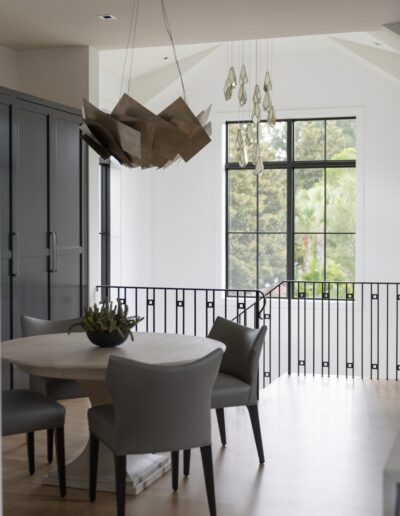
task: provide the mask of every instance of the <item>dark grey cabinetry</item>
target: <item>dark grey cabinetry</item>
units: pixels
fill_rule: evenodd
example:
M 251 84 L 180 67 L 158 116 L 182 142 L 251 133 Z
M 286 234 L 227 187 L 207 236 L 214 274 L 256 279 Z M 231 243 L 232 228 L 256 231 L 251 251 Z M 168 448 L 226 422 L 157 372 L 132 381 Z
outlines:
M 86 148 L 81 140 L 79 131 L 80 117 L 77 112 L 38 100 L 16 94 L 0 97 L 0 161 L 1 183 L 1 250 L 2 340 L 20 336 L 20 315 L 29 315 L 42 318 L 57 319 L 79 317 L 87 297 L 87 197 Z M 7 369 L 3 368 L 3 386 L 8 386 Z

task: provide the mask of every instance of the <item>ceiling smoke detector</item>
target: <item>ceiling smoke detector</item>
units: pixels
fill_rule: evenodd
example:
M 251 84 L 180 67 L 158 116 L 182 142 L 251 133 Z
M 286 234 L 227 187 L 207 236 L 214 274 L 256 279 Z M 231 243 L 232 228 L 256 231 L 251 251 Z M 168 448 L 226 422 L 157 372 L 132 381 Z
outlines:
M 110 21 L 118 19 L 113 15 L 111 14 L 101 14 L 96 16 L 103 21 Z

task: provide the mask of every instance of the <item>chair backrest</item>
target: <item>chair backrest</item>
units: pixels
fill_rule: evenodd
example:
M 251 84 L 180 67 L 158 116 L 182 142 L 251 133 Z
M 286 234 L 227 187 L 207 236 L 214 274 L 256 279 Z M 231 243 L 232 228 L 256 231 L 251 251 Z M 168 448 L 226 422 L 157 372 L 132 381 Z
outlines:
M 79 322 L 80 319 L 54 320 L 48 320 L 36 318 L 28 316 L 21 316 L 21 326 L 22 336 L 24 337 L 49 334 L 66 333 L 73 324 Z M 82 332 L 83 330 L 81 326 L 76 326 L 70 331 L 75 332 Z
M 255 402 L 257 395 L 257 378 L 259 358 L 265 338 L 266 330 L 265 325 L 258 329 L 249 328 L 230 321 L 221 317 L 217 317 L 209 333 L 208 337 L 224 343 L 226 347 L 222 360 L 220 372 L 236 377 L 252 386 L 251 395 L 251 400 Z
M 211 424 L 210 420 L 212 388 L 217 375 L 223 352 L 218 349 L 204 357 L 191 363 L 172 365 L 151 365 L 116 356 L 110 356 L 106 380 L 106 384 L 113 400 L 115 415 L 115 434 L 114 450 L 119 454 L 171 451 L 209 445 L 211 441 Z

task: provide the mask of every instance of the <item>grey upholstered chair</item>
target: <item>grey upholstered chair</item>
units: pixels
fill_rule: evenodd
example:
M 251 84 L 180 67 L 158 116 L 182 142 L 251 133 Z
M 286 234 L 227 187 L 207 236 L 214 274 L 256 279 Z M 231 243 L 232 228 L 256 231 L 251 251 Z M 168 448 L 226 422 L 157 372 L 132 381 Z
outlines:
M 85 397 L 88 395 L 77 381 L 66 379 L 58 379 L 42 377 L 34 375 L 30 375 L 30 388 L 31 390 L 45 395 L 54 400 L 58 400 Z M 21 328 L 23 337 L 51 334 L 66 333 L 74 322 L 75 324 L 79 319 L 57 320 L 48 320 L 40 319 L 28 316 L 21 316 Z M 49 429 L 47 433 L 48 462 L 51 463 L 53 458 L 53 430 Z M 83 331 L 80 327 L 74 327 L 72 331 L 76 332 Z
M 90 500 L 94 501 L 96 496 L 97 460 L 100 440 L 112 450 L 115 458 L 117 506 L 118 516 L 125 515 L 125 493 L 126 455 L 171 451 L 172 467 L 172 486 L 175 491 L 178 486 L 178 468 L 179 450 L 200 447 L 204 471 L 209 509 L 212 516 L 216 514 L 211 445 L 211 391 L 221 362 L 222 350 L 218 349 L 195 362 L 177 365 L 150 365 L 111 355 L 107 372 L 106 383 L 114 404 L 92 407 L 88 412 L 90 439 Z
M 56 448 L 59 482 L 60 496 L 65 496 L 66 492 L 65 469 L 64 432 L 65 410 L 63 406 L 41 394 L 27 390 L 15 390 L 11 391 L 3 391 L 2 396 L 2 435 L 5 436 L 23 433 L 27 433 L 27 442 L 29 471 L 32 476 L 35 470 L 34 447 L 34 432 L 40 430 L 46 430 L 51 429 L 56 431 Z
M 226 346 L 226 350 L 223 356 L 220 370 L 213 388 L 211 406 L 215 407 L 222 445 L 226 446 L 226 436 L 224 412 L 224 407 L 246 406 L 249 412 L 260 463 L 265 463 L 257 403 L 258 385 L 258 369 L 259 359 L 265 338 L 266 330 L 265 325 L 259 329 L 248 328 L 220 317 L 217 317 L 207 337 L 223 342 Z M 186 477 L 189 473 L 190 463 L 190 450 L 184 450 L 184 473 Z

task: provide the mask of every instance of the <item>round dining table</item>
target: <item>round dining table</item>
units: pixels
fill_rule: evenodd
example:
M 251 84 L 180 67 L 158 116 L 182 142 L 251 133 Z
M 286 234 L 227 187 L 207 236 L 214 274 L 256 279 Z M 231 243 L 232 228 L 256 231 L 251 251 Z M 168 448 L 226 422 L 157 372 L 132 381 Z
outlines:
M 142 333 L 136 332 L 133 341 L 129 338 L 121 345 L 111 348 L 100 348 L 90 342 L 85 333 L 55 334 L 18 338 L 1 343 L 1 356 L 27 373 L 52 378 L 77 380 L 86 391 L 92 406 L 111 403 L 111 398 L 105 384 L 106 371 L 110 355 L 123 357 L 150 364 L 169 364 L 188 363 L 196 360 L 219 348 L 225 350 L 225 344 L 212 339 L 194 336 L 156 333 Z M 169 454 L 146 454 L 127 456 L 127 494 L 137 494 L 171 468 Z M 67 487 L 88 489 L 89 477 L 89 447 L 88 442 L 82 452 L 74 459 L 66 464 Z M 98 468 L 98 490 L 115 492 L 114 462 L 112 452 L 101 443 Z M 45 484 L 58 485 L 58 477 L 56 471 L 51 471 L 43 480 Z M 182 386 L 183 390 L 189 386 Z

